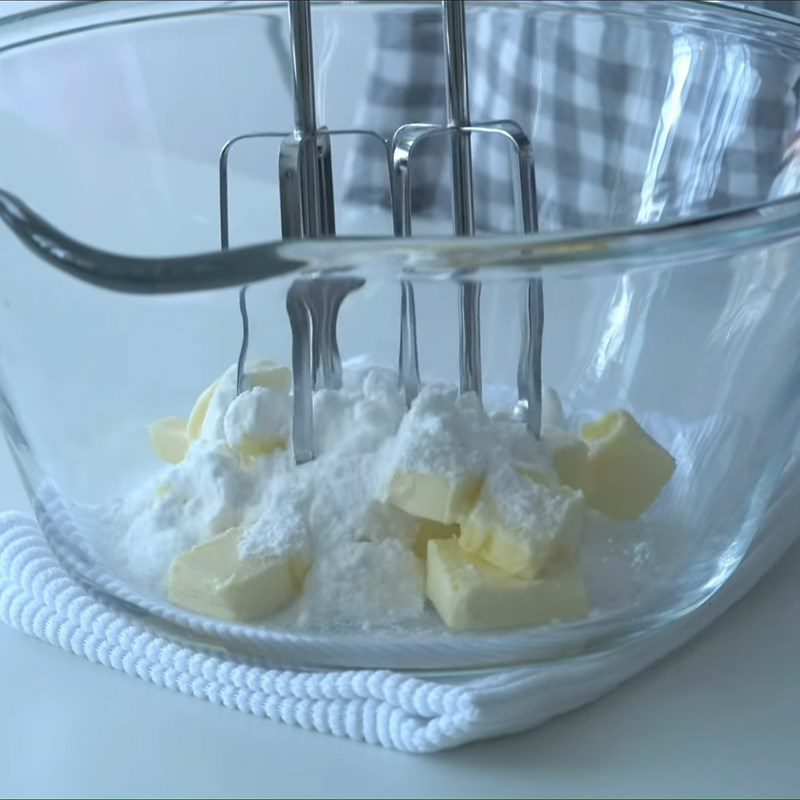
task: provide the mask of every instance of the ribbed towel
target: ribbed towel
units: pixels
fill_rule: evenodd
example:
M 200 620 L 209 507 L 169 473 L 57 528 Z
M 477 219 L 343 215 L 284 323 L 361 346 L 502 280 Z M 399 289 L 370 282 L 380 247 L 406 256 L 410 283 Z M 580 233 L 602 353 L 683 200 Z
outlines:
M 410 752 L 433 752 L 477 740 L 528 729 L 601 696 L 690 639 L 739 598 L 779 559 L 796 537 L 795 517 L 800 513 L 800 492 L 786 491 L 772 509 L 753 546 L 730 579 L 710 600 L 687 616 L 642 638 L 561 661 L 500 670 L 471 677 L 438 679 L 382 670 L 329 671 L 269 669 L 243 659 L 229 658 L 173 640 L 85 587 L 64 570 L 35 521 L 14 511 L 0 515 L 0 619 L 17 629 L 92 660 L 160 685 L 273 720 L 280 720 L 308 729 Z

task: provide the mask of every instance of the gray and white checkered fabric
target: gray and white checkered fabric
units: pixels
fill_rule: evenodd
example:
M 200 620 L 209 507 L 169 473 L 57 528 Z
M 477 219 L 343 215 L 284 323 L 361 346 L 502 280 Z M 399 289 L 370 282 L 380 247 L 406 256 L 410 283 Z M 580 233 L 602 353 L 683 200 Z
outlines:
M 468 18 L 472 122 L 509 118 L 521 124 L 533 141 L 541 230 L 583 229 L 643 223 L 739 205 L 765 198 L 780 167 L 781 153 L 798 117 L 798 71 L 748 51 L 733 37 L 711 44 L 689 17 L 669 27 L 646 25 L 632 17 L 609 13 L 609 3 L 582 4 L 580 13 L 570 13 L 562 6 L 522 16 L 509 3 Z M 380 16 L 367 90 L 358 111 L 358 124 L 388 135 L 405 122 L 444 122 L 444 72 L 440 13 L 434 5 L 411 14 L 386 12 Z M 516 230 L 509 143 L 501 137 L 473 135 L 476 225 L 479 231 Z M 445 140 L 420 144 L 411 162 L 413 213 L 450 214 Z M 361 149 L 348 161 L 347 200 L 387 202 L 387 171 L 377 152 Z M 800 2 L 750 3 L 781 12 L 800 12 Z M 699 76 L 716 75 L 713 83 Z

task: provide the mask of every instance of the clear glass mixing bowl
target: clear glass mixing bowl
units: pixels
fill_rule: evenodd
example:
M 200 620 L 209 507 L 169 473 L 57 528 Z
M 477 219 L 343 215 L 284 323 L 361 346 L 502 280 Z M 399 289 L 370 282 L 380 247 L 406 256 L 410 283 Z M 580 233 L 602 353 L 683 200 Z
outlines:
M 379 155 L 362 140 L 338 140 L 333 156 L 339 240 L 280 242 L 276 139 L 237 144 L 230 161 L 230 251 L 220 251 L 219 153 L 227 139 L 250 131 L 291 129 L 292 113 L 285 4 L 267 2 L 74 2 L 0 23 L 0 246 L 2 409 L 6 434 L 40 521 L 64 562 L 85 580 L 194 636 L 278 662 L 430 668 L 463 667 L 554 657 L 661 626 L 703 604 L 735 570 L 757 532 L 779 476 L 793 451 L 800 415 L 800 200 L 796 199 L 791 145 L 800 112 L 800 27 L 785 17 L 697 2 L 483 2 L 468 4 L 472 119 L 513 117 L 530 133 L 536 159 L 541 234 L 517 236 L 507 151 L 475 139 L 477 239 L 451 239 L 446 163 L 433 148 L 419 154 L 413 240 L 393 240 Z M 588 579 L 594 613 L 584 620 L 532 629 L 457 634 L 435 629 L 303 633 L 269 625 L 225 625 L 181 611 L 122 578 L 106 562 L 89 511 L 129 490 L 159 467 L 146 435 L 148 422 L 187 411 L 199 391 L 235 361 L 241 343 L 238 290 L 248 283 L 251 356 L 292 363 L 285 297 L 292 279 L 336 272 L 358 274 L 366 284 L 343 303 L 338 339 L 345 363 L 397 364 L 401 278 L 415 284 L 422 378 L 458 382 L 458 279 L 482 281 L 483 376 L 487 404 L 513 400 L 519 346 L 518 297 L 529 277 L 541 276 L 545 292 L 544 377 L 580 420 L 609 408 L 628 408 L 677 458 L 676 474 L 635 534 L 624 528 L 587 544 L 581 558 L 600 566 Z M 404 121 L 441 121 L 443 97 L 438 10 L 427 3 L 324 3 L 313 5 L 318 106 L 321 121 L 332 128 L 371 127 L 385 134 Z M 643 530 L 651 546 L 645 559 L 633 552 Z

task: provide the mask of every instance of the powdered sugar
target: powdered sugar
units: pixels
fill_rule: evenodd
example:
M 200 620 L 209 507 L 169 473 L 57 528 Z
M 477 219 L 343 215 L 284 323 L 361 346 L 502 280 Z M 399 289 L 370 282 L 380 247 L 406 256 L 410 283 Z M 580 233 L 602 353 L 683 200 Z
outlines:
M 130 494 L 116 509 L 117 526 L 121 533 L 119 554 L 128 565 L 130 573 L 139 577 L 146 587 L 163 589 L 169 565 L 179 553 L 218 533 L 241 524 L 250 510 L 259 483 L 255 471 L 243 468 L 238 458 L 222 443 L 197 442 L 191 449 L 186 459 L 173 467 L 166 468 L 144 486 Z
M 232 400 L 223 417 L 223 426 L 226 443 L 233 449 L 241 449 L 249 443 L 286 441 L 290 434 L 291 408 L 291 399 L 288 394 L 264 387 L 257 387 L 243 392 Z
M 245 530 L 239 542 L 239 552 L 241 558 L 265 556 L 280 557 L 311 557 L 311 543 L 310 530 L 306 510 L 308 498 L 307 493 L 300 488 L 289 485 L 288 473 L 277 475 L 270 485 L 267 500 L 262 506 L 257 520 Z
M 234 367 L 221 376 L 208 408 L 200 440 L 193 442 L 183 462 L 163 469 L 149 483 L 132 492 L 117 506 L 113 523 L 119 535 L 108 543 L 125 574 L 154 593 L 164 594 L 171 562 L 179 553 L 231 527 L 241 527 L 240 556 L 301 556 L 312 565 L 300 596 L 281 616 L 282 622 L 295 627 L 324 630 L 336 625 L 363 626 L 413 621 L 424 612 L 423 566 L 412 550 L 420 521 L 379 499 L 387 478 L 396 467 L 456 477 L 489 473 L 490 489 L 507 512 L 520 518 L 532 510 L 509 494 L 518 476 L 507 462 L 530 465 L 553 474 L 548 448 L 507 415 L 487 416 L 476 396 L 459 396 L 454 387 L 426 386 L 407 413 L 395 372 L 388 370 L 346 371 L 342 391 L 319 390 L 314 396 L 316 460 L 297 466 L 291 455 L 291 398 L 288 392 L 256 386 L 236 396 Z M 244 442 L 255 440 L 283 440 L 287 447 L 256 457 L 242 455 Z
M 348 542 L 332 550 L 328 557 L 316 560 L 306 580 L 303 596 L 299 602 L 299 623 L 357 624 L 364 628 L 409 620 L 421 616 L 424 607 L 423 576 L 422 564 L 407 547 L 397 540 L 386 539 L 378 542 Z
M 368 454 L 338 454 L 318 459 L 309 470 L 314 487 L 310 502 L 309 517 L 315 538 L 314 543 L 317 552 L 326 553 L 335 551 L 344 543 L 352 541 L 378 541 L 386 539 L 395 539 L 410 547 L 416 534 L 417 523 L 402 511 L 378 501 L 378 477 L 381 453 Z
M 534 523 L 538 532 L 557 534 L 561 528 L 563 519 L 578 495 L 571 490 L 563 488 L 557 491 L 542 485 L 523 474 L 506 462 L 492 469 L 484 483 L 481 502 L 491 502 L 495 510 L 512 528 L 522 531 L 529 531 Z
M 439 386 L 424 387 L 400 425 L 391 452 L 390 470 L 399 469 L 409 472 L 438 474 L 456 481 L 466 475 L 482 473 L 485 467 L 490 422 L 475 395 L 458 396 L 454 388 Z

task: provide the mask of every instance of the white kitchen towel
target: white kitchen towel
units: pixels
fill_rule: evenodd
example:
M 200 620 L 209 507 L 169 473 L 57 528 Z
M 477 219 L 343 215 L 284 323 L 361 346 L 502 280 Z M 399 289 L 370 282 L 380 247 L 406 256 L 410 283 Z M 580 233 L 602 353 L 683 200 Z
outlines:
M 796 537 L 795 519 L 800 512 L 800 491 L 785 492 L 772 509 L 750 551 L 726 584 L 706 603 L 687 616 L 639 639 L 557 662 L 502 669 L 472 677 L 440 679 L 384 670 L 326 671 L 274 669 L 188 645 L 152 629 L 140 618 L 119 609 L 75 580 L 58 562 L 36 522 L 14 511 L 0 515 L 0 619 L 18 629 L 93 661 L 172 689 L 236 709 L 313 730 L 409 752 L 433 752 L 473 741 L 532 728 L 552 717 L 596 699 L 690 639 L 739 598 L 779 559 Z

